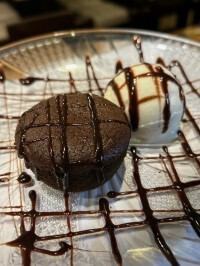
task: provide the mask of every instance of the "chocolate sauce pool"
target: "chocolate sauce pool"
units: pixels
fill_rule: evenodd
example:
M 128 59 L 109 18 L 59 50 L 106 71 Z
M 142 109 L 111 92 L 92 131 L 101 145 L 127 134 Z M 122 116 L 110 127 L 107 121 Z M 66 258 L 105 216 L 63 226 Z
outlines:
M 65 190 L 64 195 L 65 207 L 65 211 L 40 212 L 36 210 L 37 194 L 35 190 L 29 191 L 29 196 L 32 206 L 30 211 L 18 211 L 0 212 L 3 214 L 13 216 L 19 216 L 21 221 L 20 230 L 20 236 L 6 245 L 20 248 L 21 252 L 23 265 L 27 266 L 31 265 L 31 253 L 36 252 L 53 256 L 60 256 L 70 251 L 70 265 L 74 264 L 74 255 L 73 250 L 75 250 L 72 239 L 77 236 L 84 235 L 92 235 L 96 233 L 107 233 L 109 237 L 113 256 L 117 265 L 122 265 L 123 263 L 116 236 L 116 230 L 124 230 L 128 228 L 136 228 L 149 226 L 152 232 L 156 244 L 168 261 L 173 265 L 179 265 L 172 251 L 166 242 L 159 228 L 159 224 L 181 221 L 189 221 L 196 234 L 200 237 L 200 217 L 196 210 L 192 207 L 185 191 L 186 188 L 192 187 L 200 185 L 200 180 L 192 181 L 185 183 L 181 182 L 174 161 L 175 158 L 188 157 L 195 161 L 196 165 L 200 168 L 199 154 L 193 152 L 183 132 L 179 130 L 178 135 L 185 155 L 177 156 L 172 156 L 168 151 L 167 147 L 163 147 L 163 154 L 159 157 L 166 171 L 172 182 L 172 185 L 147 189 L 142 186 L 140 174 L 140 161 L 148 158 L 138 157 L 136 148 L 132 146 L 131 151 L 133 170 L 133 182 L 137 184 L 137 190 L 120 192 L 114 191 L 108 192 L 107 197 L 112 198 L 135 195 L 139 195 L 142 205 L 142 210 L 120 210 L 110 211 L 109 201 L 105 198 L 99 199 L 99 209 L 92 211 L 77 211 L 72 212 L 69 208 L 70 195 L 67 191 L 68 185 L 68 178 L 70 174 L 68 167 L 68 163 L 63 164 L 61 168 L 54 162 L 54 153 L 51 141 L 51 130 L 49 126 L 49 153 L 55 168 L 59 173 L 63 173 L 63 181 L 59 186 L 64 186 Z M 182 205 L 182 209 L 176 211 L 183 213 L 183 215 L 159 219 L 154 217 L 154 213 L 149 204 L 147 192 L 158 192 L 160 193 L 173 190 L 177 191 L 178 196 Z M 39 236 L 35 233 L 36 221 L 38 217 L 43 217 L 48 216 L 55 217 L 62 216 L 67 218 L 68 233 L 48 236 Z M 98 166 L 98 176 L 100 184 L 104 178 L 102 171 L 102 140 L 99 134 L 98 121 L 94 102 L 92 96 L 88 93 L 88 103 L 91 114 L 91 122 L 94 126 L 94 130 L 93 134 L 96 150 L 96 162 Z M 96 214 L 101 214 L 106 224 L 102 227 L 78 231 L 72 231 L 70 218 L 74 215 L 93 215 Z M 139 118 L 137 99 L 137 89 L 134 84 L 134 79 L 136 78 L 130 68 L 125 68 L 126 80 L 129 90 L 129 98 L 136 104 L 130 107 L 132 125 L 133 129 L 137 129 Z M 163 114 L 164 120 L 163 133 L 167 130 L 170 117 L 170 103 L 168 97 L 167 81 L 177 82 L 164 73 L 160 67 L 156 73 L 151 68 L 149 75 L 162 78 L 163 86 L 163 91 L 167 99 Z M 65 97 L 62 103 L 58 95 L 56 99 L 59 118 L 59 124 L 63 127 L 61 139 L 62 143 L 61 152 L 63 161 L 68 162 L 68 153 L 65 133 L 66 117 L 62 115 L 60 105 L 63 104 L 66 115 L 67 113 L 67 103 Z M 142 221 L 118 224 L 114 224 L 111 218 L 111 213 L 115 212 L 122 215 L 127 212 L 143 212 L 146 218 Z M 94 92 L 90 81 L 93 79 L 98 90 L 103 96 L 103 90 L 99 83 L 89 56 L 88 55 L 85 59 L 89 92 Z M 55 251 L 48 250 L 35 247 L 35 242 L 50 240 L 59 241 L 67 238 L 71 241 L 69 244 L 64 241 L 59 242 L 60 248 Z M 168 68 L 178 67 L 183 76 L 193 92 L 199 97 L 199 93 L 187 76 L 181 64 L 177 61 L 173 61 Z M 20 79 L 20 83 L 25 86 L 30 86 L 34 83 L 40 81 L 48 82 L 52 81 L 63 82 L 63 80 L 32 77 Z M 144 59 L 141 45 L 141 41 L 139 37 L 134 37 L 133 42 L 139 53 L 140 62 L 143 63 Z M 200 136 L 200 130 L 196 121 L 186 106 L 186 115 L 189 119 L 197 132 Z M 22 184 L 30 182 L 31 178 L 28 174 L 22 172 L 17 181 Z M 69 73 L 70 92 L 74 92 L 78 91 L 73 76 Z M 117 85 L 113 83 L 113 88 L 119 101 L 121 106 L 125 107 L 118 90 Z M 4 173 L 0 175 L 0 183 L 9 182 L 9 177 L 10 173 Z M 123 69 L 122 61 L 117 61 L 115 70 L 117 74 Z M 31 228 L 26 231 L 25 224 L 25 218 L 30 216 L 31 224 Z M 20 154 L 24 157 L 23 146 L 26 136 L 22 134 Z M 47 113 L 49 125 L 51 123 L 50 106 L 47 100 Z M 0 115 L 0 119 L 18 119 L 17 116 Z M 0 150 L 15 150 L 15 146 L 10 146 L 2 145 Z M 2 70 L 0 70 L 0 83 L 4 84 L 6 78 Z M 165 66 L 164 60 L 160 58 L 156 61 Z M 177 84 L 180 90 L 180 97 L 183 97 L 182 89 L 178 83 Z M 173 212 L 176 210 L 164 210 L 164 212 Z
M 27 172 L 22 172 L 17 179 L 17 181 L 21 184 L 25 184 L 31 182 L 32 180 L 31 176 L 26 173 Z

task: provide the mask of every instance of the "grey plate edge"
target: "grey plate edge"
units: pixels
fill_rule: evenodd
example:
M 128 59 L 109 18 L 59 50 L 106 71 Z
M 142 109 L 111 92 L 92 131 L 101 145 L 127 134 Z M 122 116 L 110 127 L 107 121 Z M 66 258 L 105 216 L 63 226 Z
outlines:
M 33 42 L 44 40 L 49 38 L 64 37 L 75 37 L 87 35 L 98 34 L 138 34 L 144 36 L 150 37 L 161 38 L 168 40 L 172 40 L 178 42 L 190 45 L 200 48 L 200 42 L 195 41 L 182 37 L 165 33 L 158 32 L 145 30 L 133 29 L 123 29 L 117 28 L 113 29 L 112 28 L 108 29 L 100 29 L 80 30 L 60 31 L 54 32 L 35 36 L 11 43 L 0 47 L 0 53 L 13 48 L 23 45 L 29 44 Z

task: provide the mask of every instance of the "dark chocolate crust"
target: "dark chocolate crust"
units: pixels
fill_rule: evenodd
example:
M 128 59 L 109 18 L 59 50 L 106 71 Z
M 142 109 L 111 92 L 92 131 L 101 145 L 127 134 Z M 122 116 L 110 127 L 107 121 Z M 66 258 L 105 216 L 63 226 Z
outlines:
M 110 179 L 119 167 L 126 153 L 130 138 L 130 128 L 126 117 L 123 111 L 118 107 L 104 98 L 94 95 L 76 93 L 74 94 L 64 94 L 55 96 L 47 100 L 42 101 L 27 111 L 21 116 L 16 130 L 15 139 L 17 149 L 19 157 L 24 158 L 26 165 L 35 173 L 37 178 L 55 189 L 66 189 L 69 191 L 82 191 L 94 188 Z

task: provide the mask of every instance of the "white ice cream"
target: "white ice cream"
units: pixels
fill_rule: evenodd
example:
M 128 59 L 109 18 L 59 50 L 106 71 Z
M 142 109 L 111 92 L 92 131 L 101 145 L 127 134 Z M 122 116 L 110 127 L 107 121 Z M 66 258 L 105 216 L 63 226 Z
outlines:
M 153 65 L 147 64 L 140 64 L 130 67 L 129 69 L 134 77 L 134 87 L 137 91 L 138 117 L 139 121 L 137 130 L 132 131 L 131 144 L 141 143 L 142 144 L 164 144 L 169 142 L 176 138 L 182 116 L 184 109 L 184 98 L 181 97 L 179 85 L 172 73 L 164 67 L 158 64 Z M 127 84 L 125 75 L 126 69 L 122 69 L 108 85 L 104 97 L 111 101 L 117 105 L 120 106 L 118 98 L 114 89 L 113 88 L 113 83 L 115 83 L 115 88 L 119 89 L 120 96 L 124 104 L 126 113 L 130 122 L 129 105 L 134 104 L 129 101 L 129 89 Z M 163 129 L 166 124 L 165 113 L 164 109 L 166 108 L 166 99 L 164 82 L 166 82 L 168 92 L 169 108 L 169 113 L 170 116 L 164 133 Z

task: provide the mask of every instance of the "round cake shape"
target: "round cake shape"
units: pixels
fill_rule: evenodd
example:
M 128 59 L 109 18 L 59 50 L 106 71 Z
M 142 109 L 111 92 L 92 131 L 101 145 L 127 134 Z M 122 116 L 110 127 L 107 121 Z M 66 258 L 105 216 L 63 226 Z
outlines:
M 177 137 L 177 132 L 180 127 L 180 123 L 183 115 L 185 102 L 182 87 L 171 72 L 165 67 L 159 64 L 155 64 L 143 63 L 122 69 L 108 84 L 104 97 L 119 106 L 123 108 L 131 124 L 132 130 L 131 144 L 163 144 L 168 143 Z
M 42 101 L 24 113 L 20 119 L 16 131 L 15 137 L 16 145 L 19 157 L 24 158 L 26 166 L 34 172 L 39 180 L 56 189 L 71 191 L 82 191 L 94 188 L 104 183 L 112 177 L 122 162 L 127 150 L 130 138 L 130 128 L 126 116 L 122 110 L 114 104 L 103 98 L 95 95 L 76 93 L 74 94 L 64 94 L 55 96 L 47 100 Z

